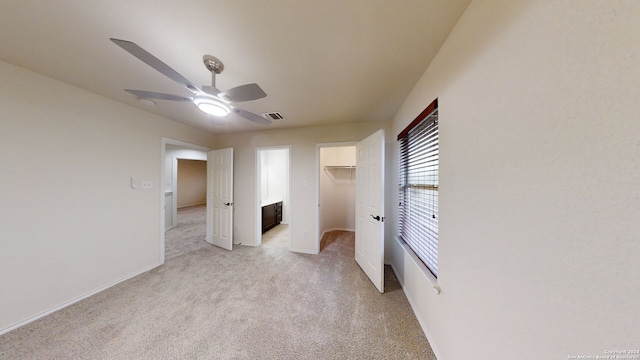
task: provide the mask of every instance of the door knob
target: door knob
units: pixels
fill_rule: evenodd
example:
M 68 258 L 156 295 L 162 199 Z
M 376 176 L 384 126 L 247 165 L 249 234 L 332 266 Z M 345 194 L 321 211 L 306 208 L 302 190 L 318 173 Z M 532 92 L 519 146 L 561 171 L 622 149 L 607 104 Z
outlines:
M 381 217 L 380 219 L 380 216 L 375 216 L 371 214 L 370 215 L 371 217 L 377 221 L 380 221 Z
M 224 203 L 224 205 L 229 206 L 234 204 L 231 202 L 227 202 L 229 203 Z

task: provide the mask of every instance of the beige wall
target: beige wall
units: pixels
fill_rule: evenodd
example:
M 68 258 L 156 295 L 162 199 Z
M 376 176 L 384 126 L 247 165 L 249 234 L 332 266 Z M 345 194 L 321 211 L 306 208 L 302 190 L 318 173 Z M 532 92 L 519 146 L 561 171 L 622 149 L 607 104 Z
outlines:
M 169 191 L 173 190 L 173 185 L 174 173 L 173 175 L 174 160 L 180 159 L 199 160 L 206 161 L 208 156 L 207 152 L 202 150 L 197 150 L 186 148 L 185 146 L 168 144 L 165 147 L 165 190 Z
M 0 61 L 0 147 L 0 166 L 11 171 L 12 177 L 1 177 L 0 196 L 3 204 L 0 208 L 0 282 L 3 294 L 0 298 L 0 333 L 28 320 L 160 264 L 160 227 L 162 187 L 160 182 L 161 162 L 161 137 L 164 136 L 206 146 L 212 146 L 211 135 L 5 63 Z M 131 177 L 154 182 L 151 190 L 131 189 Z
M 177 186 L 177 207 L 179 208 L 198 205 L 202 205 L 206 204 L 206 192 L 207 176 L 206 172 L 207 162 L 199 160 L 178 159 Z
M 433 291 L 420 269 L 400 247 L 390 244 L 394 266 L 440 360 L 475 359 L 566 359 L 573 355 L 605 355 L 605 350 L 636 349 L 640 346 L 640 241 L 640 185 L 640 122 L 637 117 L 640 110 L 640 43 L 638 39 L 640 4 L 636 1 L 473 1 L 393 121 L 394 136 L 435 98 L 439 98 L 440 142 L 440 240 L 439 273 L 440 296 Z M 391 223 L 397 229 L 396 215 Z
M 315 127 L 276 130 L 216 136 L 216 148 L 234 147 L 234 243 L 241 243 L 245 245 L 256 245 L 256 210 L 257 206 L 256 193 L 256 157 L 256 148 L 261 147 L 290 145 L 290 201 L 291 205 L 290 214 L 291 250 L 306 253 L 316 253 L 318 248 L 317 235 L 317 183 L 319 166 L 317 162 L 316 145 L 320 143 L 359 141 L 381 128 L 388 128 L 390 122 L 364 122 Z

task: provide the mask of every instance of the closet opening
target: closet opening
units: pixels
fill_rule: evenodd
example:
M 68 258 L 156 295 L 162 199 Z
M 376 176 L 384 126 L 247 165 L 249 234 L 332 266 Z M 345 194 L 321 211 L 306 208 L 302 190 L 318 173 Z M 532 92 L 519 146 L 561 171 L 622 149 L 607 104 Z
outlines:
M 355 253 L 356 189 L 356 143 L 335 143 L 333 144 L 321 144 L 317 146 L 318 164 L 318 187 L 317 196 L 318 202 L 317 237 L 317 252 L 337 252 L 341 255 L 353 258 Z

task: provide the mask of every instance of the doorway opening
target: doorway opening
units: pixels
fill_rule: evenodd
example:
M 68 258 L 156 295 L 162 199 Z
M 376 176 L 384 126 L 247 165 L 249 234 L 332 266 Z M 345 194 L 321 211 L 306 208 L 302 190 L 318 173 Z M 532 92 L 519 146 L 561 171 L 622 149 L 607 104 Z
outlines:
M 162 161 L 161 196 L 162 201 L 160 259 L 162 264 L 167 259 L 208 246 L 205 240 L 206 224 L 206 187 L 207 177 L 206 173 L 207 155 L 207 148 L 175 140 L 163 138 L 161 152 Z
M 318 205 L 317 234 L 317 252 L 336 252 L 342 255 L 353 258 L 355 253 L 356 203 L 356 143 L 336 143 L 332 144 L 317 144 L 318 181 L 317 200 Z
M 256 192 L 258 201 L 256 205 L 256 245 L 264 245 L 280 247 L 290 249 L 290 200 L 289 185 L 290 171 L 289 167 L 290 161 L 290 147 L 285 145 L 280 147 L 256 148 Z

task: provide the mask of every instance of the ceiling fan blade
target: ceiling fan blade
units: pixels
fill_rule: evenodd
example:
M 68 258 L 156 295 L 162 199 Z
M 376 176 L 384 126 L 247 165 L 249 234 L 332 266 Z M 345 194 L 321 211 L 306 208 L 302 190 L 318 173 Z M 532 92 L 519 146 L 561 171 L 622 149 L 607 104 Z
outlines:
M 194 93 L 198 93 L 198 87 L 185 78 L 179 73 L 151 54 L 136 44 L 130 41 L 123 40 L 112 38 L 110 40 L 137 58 L 161 73 L 169 78 L 182 85 Z
M 233 88 L 225 91 L 221 93 L 220 97 L 228 101 L 233 102 L 241 102 L 246 101 L 255 100 L 268 96 L 256 83 L 238 86 Z
M 206 85 L 202 87 L 202 90 L 207 93 L 214 96 L 219 94 L 220 92 L 221 91 L 212 86 L 208 86 Z
M 169 94 L 146 91 L 137 90 L 125 89 L 125 91 L 134 95 L 141 98 L 156 99 L 164 100 L 179 101 L 192 101 L 193 99 L 187 97 Z
M 263 117 L 248 111 L 238 108 L 232 108 L 232 112 L 236 113 L 238 115 L 255 123 L 262 125 L 269 125 L 271 124 L 271 120 L 269 120 Z

